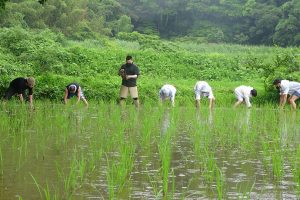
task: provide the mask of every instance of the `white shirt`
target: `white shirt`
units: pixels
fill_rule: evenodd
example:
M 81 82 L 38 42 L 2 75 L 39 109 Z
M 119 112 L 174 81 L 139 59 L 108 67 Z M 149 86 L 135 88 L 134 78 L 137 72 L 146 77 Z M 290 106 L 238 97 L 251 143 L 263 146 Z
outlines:
M 292 94 L 295 92 L 299 92 L 300 94 L 300 83 L 298 82 L 291 81 L 285 80 L 281 80 L 280 87 L 280 93 L 281 95 L 286 94 L 294 95 Z
M 203 81 L 199 81 L 195 84 L 194 89 L 196 100 L 200 100 L 201 97 L 208 97 L 210 99 L 214 98 L 214 96 L 212 90 L 212 89 L 207 82 Z
M 245 99 L 245 104 L 246 102 L 247 107 L 251 107 L 250 98 L 252 97 L 251 92 L 252 89 L 253 91 L 253 87 L 247 86 L 242 85 L 242 86 L 237 87 L 234 92 L 235 92 L 236 97 L 238 100 L 239 101 L 244 101 Z
M 159 97 L 163 100 L 167 99 L 165 98 L 170 98 L 170 100 L 173 104 L 174 103 L 176 91 L 176 89 L 173 85 L 168 84 L 164 85 L 160 90 L 159 93 Z

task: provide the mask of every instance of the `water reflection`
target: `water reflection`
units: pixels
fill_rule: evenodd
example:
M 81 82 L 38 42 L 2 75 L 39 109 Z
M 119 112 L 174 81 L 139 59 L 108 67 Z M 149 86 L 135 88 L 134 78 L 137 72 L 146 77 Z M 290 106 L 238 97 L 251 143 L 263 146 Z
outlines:
M 167 110 L 164 110 L 162 123 L 161 130 L 161 134 L 164 135 L 165 135 L 168 130 L 168 129 L 170 126 L 170 109 L 165 109 Z
M 299 128 L 297 121 L 297 112 L 293 111 L 289 112 L 283 111 L 281 110 L 278 115 L 278 119 L 279 129 L 281 136 L 281 140 L 282 148 L 283 148 L 289 145 L 288 143 L 289 137 L 294 137 L 293 132 L 294 134 L 298 132 Z
M 212 126 L 213 124 L 213 119 L 214 113 L 213 112 L 215 111 L 209 110 L 209 114 L 208 119 L 209 125 Z
M 204 124 L 208 124 L 211 128 L 213 126 L 214 122 L 214 111 L 212 110 L 208 110 L 208 113 L 202 110 L 202 111 L 198 108 L 197 107 L 196 114 L 196 118 L 198 122 L 202 125 Z
M 245 112 L 241 112 L 238 114 L 238 118 L 237 118 L 239 125 L 239 129 L 243 129 L 244 128 L 246 132 L 250 132 L 249 131 L 251 127 L 251 123 L 250 119 L 251 115 L 251 109 L 247 109 Z
M 246 113 L 245 122 L 247 127 L 249 128 L 250 126 L 250 119 L 251 113 L 251 109 L 247 109 Z

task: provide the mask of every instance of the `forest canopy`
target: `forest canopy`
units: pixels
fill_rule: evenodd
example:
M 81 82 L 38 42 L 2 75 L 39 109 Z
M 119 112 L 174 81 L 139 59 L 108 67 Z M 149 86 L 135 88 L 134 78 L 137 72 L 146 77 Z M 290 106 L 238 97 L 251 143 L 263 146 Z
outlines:
M 144 34 L 157 36 L 164 39 L 183 40 L 192 40 L 201 43 L 229 43 L 261 45 L 298 46 L 300 42 L 300 0 L 9 0 L 0 0 L 0 27 L 12 27 L 19 26 L 23 28 L 36 29 L 43 29 L 47 28 L 53 31 L 63 33 L 67 38 L 78 40 L 97 38 L 105 36 L 112 37 L 117 37 L 120 32 L 131 32 L 135 31 Z

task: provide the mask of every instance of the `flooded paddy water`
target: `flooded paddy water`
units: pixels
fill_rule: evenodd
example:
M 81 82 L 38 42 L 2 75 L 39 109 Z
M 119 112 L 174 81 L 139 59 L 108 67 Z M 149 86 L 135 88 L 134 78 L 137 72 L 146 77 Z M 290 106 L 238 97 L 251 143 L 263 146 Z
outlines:
M 37 104 L 34 110 L 15 104 L 2 105 L 0 113 L 0 199 L 105 199 L 299 199 L 300 189 L 300 112 L 293 112 L 288 109 L 283 111 L 269 108 L 238 109 L 226 108 L 217 108 L 212 112 L 203 107 L 198 111 L 193 107 L 178 107 L 174 108 L 143 106 L 138 110 L 131 106 L 122 109 L 116 105 L 101 103 L 88 108 L 49 104 Z

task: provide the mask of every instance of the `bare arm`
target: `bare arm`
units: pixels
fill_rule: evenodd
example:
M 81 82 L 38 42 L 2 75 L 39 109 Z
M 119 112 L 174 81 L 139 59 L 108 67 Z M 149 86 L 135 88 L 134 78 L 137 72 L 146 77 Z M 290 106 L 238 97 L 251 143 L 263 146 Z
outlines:
M 33 104 L 33 95 L 29 95 L 29 101 L 31 107 Z
M 213 109 L 214 105 L 214 101 L 215 99 L 214 98 L 210 98 L 209 101 L 209 108 L 210 110 Z
M 287 98 L 287 94 L 281 94 L 280 97 L 280 101 L 279 105 L 282 109 L 286 103 Z
M 235 108 L 240 105 L 243 101 L 237 101 L 234 106 Z
M 250 108 L 251 107 L 250 98 L 249 96 L 245 96 L 245 102 L 248 108 Z
M 170 99 L 172 106 L 175 107 L 175 96 L 171 96 Z
M 67 100 L 68 94 L 68 89 L 66 89 L 65 92 L 64 101 L 66 105 L 68 100 L 68 98 Z
M 24 99 L 22 94 L 18 94 L 19 98 L 21 103 L 23 103 L 23 101 Z
M 81 88 L 79 86 L 77 93 L 77 100 L 76 104 L 78 104 L 80 101 Z

